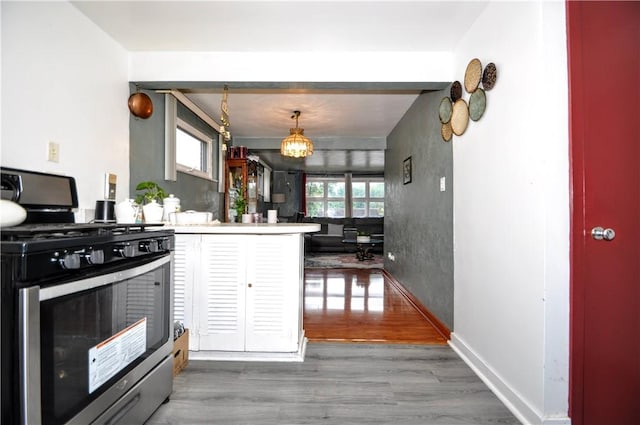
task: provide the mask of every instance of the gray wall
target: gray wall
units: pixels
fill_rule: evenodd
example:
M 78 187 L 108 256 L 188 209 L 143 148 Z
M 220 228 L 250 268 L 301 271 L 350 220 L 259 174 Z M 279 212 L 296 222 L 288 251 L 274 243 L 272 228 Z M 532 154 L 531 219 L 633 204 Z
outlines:
M 273 208 L 278 208 L 278 216 L 292 218 L 297 212 L 302 211 L 301 193 L 304 189 L 302 185 L 302 172 L 294 171 L 274 171 L 272 174 L 272 189 L 271 194 L 276 193 L 285 193 L 285 202 L 281 204 L 273 204 Z
M 134 189 L 139 182 L 148 180 L 155 181 L 168 193 L 172 193 L 181 200 L 182 211 L 190 209 L 201 211 L 209 211 L 213 213 L 213 217 L 223 221 L 224 211 L 224 194 L 218 192 L 218 183 L 178 172 L 176 182 L 164 180 L 164 149 L 165 131 L 164 116 L 165 112 L 164 103 L 164 94 L 143 90 L 151 99 L 153 103 L 153 115 L 147 119 L 136 118 L 130 113 L 130 195 L 133 199 L 138 192 Z M 131 90 L 135 91 L 133 85 Z
M 385 155 L 385 269 L 397 279 L 449 328 L 453 331 L 453 269 L 453 177 L 452 142 L 444 143 L 440 135 L 440 124 L 438 110 L 441 99 L 448 94 L 447 90 L 421 94 L 388 137 Z M 403 184 L 403 161 L 408 157 L 412 157 L 412 183 Z M 443 175 L 446 179 L 446 192 L 440 192 L 440 179 Z M 395 262 L 388 259 L 388 253 L 395 255 Z

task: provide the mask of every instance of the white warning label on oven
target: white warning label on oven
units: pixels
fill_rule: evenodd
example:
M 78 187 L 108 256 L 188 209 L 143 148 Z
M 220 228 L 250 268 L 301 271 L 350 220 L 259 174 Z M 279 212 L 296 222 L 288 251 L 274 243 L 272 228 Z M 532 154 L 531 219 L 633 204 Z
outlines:
M 89 393 L 91 393 L 146 351 L 146 317 L 145 317 L 114 335 L 97 345 L 89 349 Z

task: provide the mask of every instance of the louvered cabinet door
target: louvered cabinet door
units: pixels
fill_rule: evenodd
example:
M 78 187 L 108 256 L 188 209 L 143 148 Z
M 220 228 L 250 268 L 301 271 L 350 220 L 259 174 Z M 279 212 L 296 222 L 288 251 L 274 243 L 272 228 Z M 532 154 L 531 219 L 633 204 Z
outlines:
M 300 234 L 289 235 L 254 235 L 246 250 L 248 255 L 246 301 L 247 305 L 246 320 L 246 351 L 271 352 L 294 352 L 298 350 L 298 343 L 301 331 L 300 308 L 301 269 Z
M 175 234 L 175 240 L 174 263 L 174 321 L 181 321 L 186 328 L 190 329 L 189 350 L 197 350 L 199 343 L 197 326 L 194 322 L 193 309 L 193 294 L 194 274 L 198 269 L 200 262 L 199 243 L 200 239 L 200 235 L 186 234 Z
M 196 292 L 200 298 L 195 302 L 199 309 L 197 315 L 200 319 L 200 350 L 244 351 L 245 318 L 246 247 L 248 235 L 202 235 L 201 246 L 201 261 L 199 277 L 196 283 Z

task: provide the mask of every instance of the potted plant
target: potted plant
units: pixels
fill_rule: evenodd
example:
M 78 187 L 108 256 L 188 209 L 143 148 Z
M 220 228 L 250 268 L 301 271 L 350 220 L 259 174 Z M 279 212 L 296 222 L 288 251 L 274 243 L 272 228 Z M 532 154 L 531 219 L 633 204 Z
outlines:
M 143 181 L 136 186 L 136 190 L 145 192 L 136 196 L 136 203 L 142 206 L 145 223 L 160 223 L 162 219 L 163 209 L 160 203 L 167 195 L 165 191 L 156 183 L 152 181 Z
M 136 190 L 145 192 L 136 196 L 136 201 L 139 205 L 143 205 L 149 203 L 153 201 L 160 202 L 167 196 L 166 192 L 156 183 L 152 181 L 143 181 L 136 186 Z
M 244 197 L 242 188 L 235 188 L 236 195 L 233 204 L 233 208 L 236 212 L 236 221 L 241 223 L 242 219 L 242 214 L 244 214 L 246 209 L 246 201 Z
M 370 242 L 370 236 L 368 232 L 362 231 L 358 231 L 357 234 L 356 240 L 360 243 L 366 243 Z

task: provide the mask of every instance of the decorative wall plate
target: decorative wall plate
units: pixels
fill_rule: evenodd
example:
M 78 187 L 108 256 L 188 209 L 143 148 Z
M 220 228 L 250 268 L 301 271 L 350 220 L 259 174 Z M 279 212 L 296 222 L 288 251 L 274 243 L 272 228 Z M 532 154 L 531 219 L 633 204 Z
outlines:
M 468 93 L 473 93 L 479 85 L 482 74 L 482 66 L 480 60 L 474 57 L 469 63 L 466 70 L 464 82 L 465 88 Z
M 452 130 L 451 123 L 450 121 L 441 125 L 441 134 L 442 138 L 445 142 L 449 142 L 451 140 L 452 136 Z
M 469 119 L 469 113 L 467 103 L 463 99 L 459 99 L 454 103 L 451 120 L 451 124 L 452 130 L 454 134 L 459 136 L 463 134 L 467 127 Z
M 460 82 L 455 80 L 452 84 L 450 91 L 450 95 L 452 103 L 453 102 L 455 102 L 462 97 L 462 87 Z
M 471 95 L 469 101 L 469 115 L 470 119 L 474 121 L 478 121 L 484 113 L 486 106 L 486 96 L 484 90 L 481 88 L 477 88 Z
M 452 112 L 452 105 L 451 100 L 447 97 L 443 97 L 443 98 L 440 103 L 439 110 L 439 118 L 441 123 L 447 123 L 450 121 Z
M 497 71 L 496 67 L 494 63 L 490 63 L 486 65 L 486 66 L 483 72 L 482 83 L 484 90 L 490 90 L 494 87 L 497 77 Z

